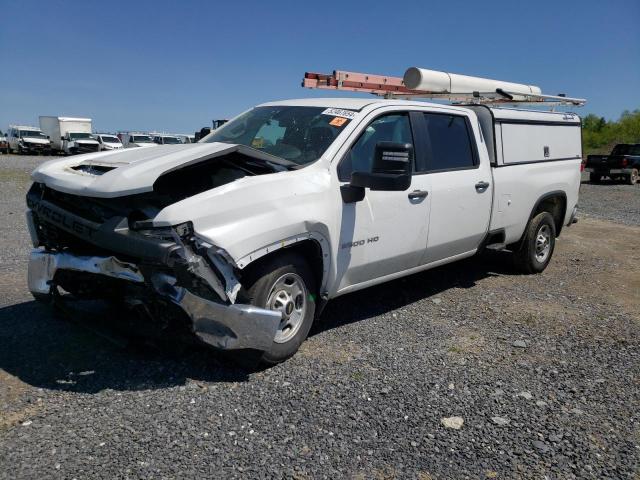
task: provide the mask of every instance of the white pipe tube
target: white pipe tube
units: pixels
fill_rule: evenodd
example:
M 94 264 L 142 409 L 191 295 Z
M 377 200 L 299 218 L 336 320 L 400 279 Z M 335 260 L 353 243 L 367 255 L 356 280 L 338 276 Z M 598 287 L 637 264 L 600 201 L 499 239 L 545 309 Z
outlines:
M 541 95 L 541 90 L 538 86 L 521 84 L 470 76 L 456 74 L 414 67 L 410 67 L 405 73 L 403 79 L 405 86 L 410 89 L 437 93 L 464 93 L 469 94 L 475 91 L 484 93 L 493 92 L 497 89 L 501 89 L 507 92 L 525 95 Z

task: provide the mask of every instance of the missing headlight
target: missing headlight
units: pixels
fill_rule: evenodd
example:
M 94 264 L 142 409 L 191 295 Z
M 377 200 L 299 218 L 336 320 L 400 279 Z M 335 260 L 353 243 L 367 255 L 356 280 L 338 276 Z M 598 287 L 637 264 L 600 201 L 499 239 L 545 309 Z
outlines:
M 194 232 L 192 222 L 186 222 L 170 227 L 153 227 L 153 220 L 141 220 L 133 222 L 132 228 L 135 232 L 148 237 L 156 238 L 166 240 L 176 240 L 176 236 L 181 239 L 186 239 L 192 236 Z

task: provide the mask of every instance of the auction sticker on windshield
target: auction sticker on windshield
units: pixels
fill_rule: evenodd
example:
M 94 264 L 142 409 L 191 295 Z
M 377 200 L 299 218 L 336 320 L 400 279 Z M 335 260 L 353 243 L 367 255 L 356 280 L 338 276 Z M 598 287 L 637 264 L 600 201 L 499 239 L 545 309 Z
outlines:
M 339 117 L 334 117 L 329 123 L 329 125 L 337 127 L 340 127 L 344 125 L 348 120 L 347 118 Z
M 324 115 L 328 115 L 336 117 L 341 117 L 349 119 L 351 119 L 355 118 L 357 112 L 349 110 L 334 108 L 327 108 L 321 113 Z

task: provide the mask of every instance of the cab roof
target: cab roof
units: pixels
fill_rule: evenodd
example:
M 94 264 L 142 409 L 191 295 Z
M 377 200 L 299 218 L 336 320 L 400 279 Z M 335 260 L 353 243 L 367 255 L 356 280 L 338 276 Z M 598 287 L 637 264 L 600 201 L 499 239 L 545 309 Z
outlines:
M 463 108 L 465 106 L 427 102 L 420 100 L 407 100 L 395 99 L 373 98 L 306 98 L 302 99 L 292 99 L 265 103 L 258 105 L 259 107 L 268 106 L 303 106 L 314 107 L 337 108 L 353 110 L 359 111 L 368 106 L 375 105 L 391 105 L 422 106 L 428 106 L 454 108 Z
M 37 127 L 32 126 L 18 125 L 9 125 L 9 128 L 24 130 L 39 131 L 41 131 L 41 129 Z
M 491 110 L 497 119 L 514 119 L 548 121 L 558 121 L 570 123 L 579 123 L 580 119 L 577 114 L 569 112 L 552 112 L 543 110 L 497 107 L 492 105 L 474 104 L 458 104 L 427 102 L 421 99 L 411 100 L 375 98 L 306 98 L 304 99 L 293 99 L 264 103 L 257 106 L 300 106 L 334 108 L 346 109 L 360 111 L 369 106 L 382 106 L 386 105 L 399 106 L 425 106 L 458 110 L 468 112 L 475 107 L 482 106 Z

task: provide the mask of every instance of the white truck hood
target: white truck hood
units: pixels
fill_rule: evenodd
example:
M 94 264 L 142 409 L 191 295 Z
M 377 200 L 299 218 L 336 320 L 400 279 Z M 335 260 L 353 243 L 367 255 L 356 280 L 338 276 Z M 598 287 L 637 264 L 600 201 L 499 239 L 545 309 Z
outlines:
M 163 174 L 178 168 L 234 152 L 238 152 L 258 159 L 273 160 L 271 156 L 243 145 L 220 143 L 183 144 L 152 148 L 139 148 L 115 150 L 82 155 L 67 159 L 49 161 L 38 167 L 32 174 L 32 181 L 45 184 L 53 189 L 72 194 L 93 197 L 110 198 L 152 191 L 154 182 Z M 75 169 L 82 165 L 102 167 L 93 173 Z
M 141 142 L 140 143 L 130 142 L 130 145 L 132 145 L 134 149 L 135 148 L 143 148 L 156 147 L 159 145 L 155 143 Z
M 30 143 L 39 144 L 47 144 L 51 143 L 49 139 L 38 138 L 34 137 L 23 137 L 21 141 Z

